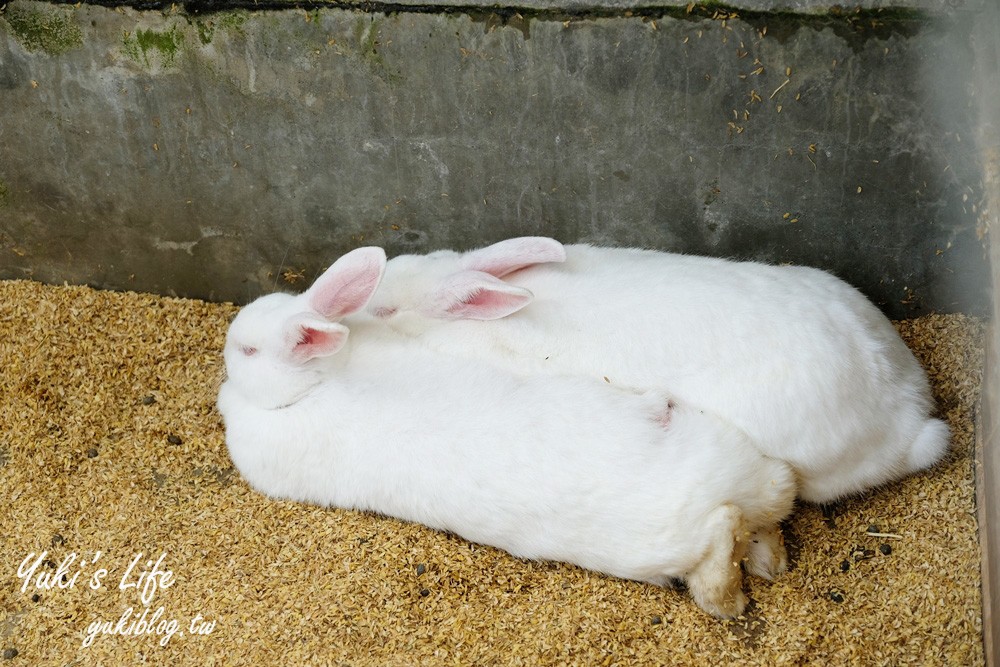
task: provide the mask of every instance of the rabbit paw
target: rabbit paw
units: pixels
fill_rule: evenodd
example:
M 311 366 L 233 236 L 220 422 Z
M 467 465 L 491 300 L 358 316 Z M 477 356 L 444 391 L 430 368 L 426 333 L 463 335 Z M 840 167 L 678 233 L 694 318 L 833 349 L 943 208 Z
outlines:
M 788 561 L 782 533 L 779 525 L 775 524 L 758 531 L 752 535 L 747 554 L 746 567 L 748 573 L 768 580 L 772 580 L 787 570 Z
M 725 504 L 710 514 L 708 529 L 713 537 L 708 551 L 702 561 L 686 578 L 689 590 L 698 605 L 707 612 L 719 618 L 733 618 L 739 616 L 747 605 L 747 599 L 742 590 L 742 573 L 739 565 L 747 551 L 750 537 L 746 527 L 742 512 L 737 506 Z

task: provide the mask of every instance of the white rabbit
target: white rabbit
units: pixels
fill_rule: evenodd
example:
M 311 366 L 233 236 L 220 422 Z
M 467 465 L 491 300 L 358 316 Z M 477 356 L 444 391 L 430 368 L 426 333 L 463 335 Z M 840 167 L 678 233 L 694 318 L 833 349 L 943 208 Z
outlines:
M 423 256 L 400 256 L 389 261 L 384 281 L 367 310 L 397 331 L 418 337 L 428 346 L 469 357 L 486 359 L 515 371 L 584 374 L 639 391 L 663 387 L 682 400 L 711 411 L 745 431 L 764 454 L 790 463 L 799 477 L 801 498 L 821 503 L 880 485 L 933 465 L 947 450 L 949 432 L 945 422 L 929 416 L 934 407 L 925 373 L 885 316 L 857 290 L 826 272 L 812 268 L 743 262 L 632 249 L 597 248 L 586 245 L 562 246 L 551 239 L 527 237 L 507 241 L 464 254 L 442 251 Z
M 472 541 L 499 547 L 518 557 L 564 561 L 612 575 L 662 585 L 675 577 L 684 578 L 697 604 L 720 618 L 738 615 L 746 605 L 739 563 L 746 555 L 749 572 L 769 577 L 783 569 L 785 558 L 776 523 L 790 512 L 796 490 L 793 475 L 787 465 L 762 456 L 739 430 L 713 416 L 655 392 L 633 394 L 587 378 L 544 375 L 524 377 L 482 363 L 434 352 L 366 317 L 350 326 L 330 321 L 364 307 L 381 276 L 386 256 L 379 248 L 361 248 L 342 257 L 302 295 L 269 294 L 243 308 L 230 325 L 224 352 L 227 376 L 218 396 L 230 456 L 243 477 L 257 490 L 272 497 L 377 512 L 456 533 Z

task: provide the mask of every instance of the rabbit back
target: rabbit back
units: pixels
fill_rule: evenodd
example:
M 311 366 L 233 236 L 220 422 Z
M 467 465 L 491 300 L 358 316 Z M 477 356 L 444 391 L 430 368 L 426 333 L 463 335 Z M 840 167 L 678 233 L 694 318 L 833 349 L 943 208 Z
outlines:
M 519 372 L 580 374 L 639 391 L 664 386 L 681 399 L 717 413 L 742 428 L 765 454 L 789 462 L 800 476 L 802 498 L 822 502 L 880 485 L 933 464 L 947 449 L 947 426 L 929 415 L 934 408 L 925 373 L 886 317 L 860 292 L 827 272 L 807 267 L 780 266 L 639 250 L 570 245 L 563 264 L 538 264 L 506 276 L 502 282 L 532 294 L 532 304 L 510 316 L 492 321 L 444 320 L 399 305 L 417 303 L 452 272 L 461 255 L 444 253 L 432 258 L 396 258 L 388 264 L 382 306 L 393 313 L 383 319 L 391 328 L 420 338 L 428 345 L 478 358 L 487 358 Z

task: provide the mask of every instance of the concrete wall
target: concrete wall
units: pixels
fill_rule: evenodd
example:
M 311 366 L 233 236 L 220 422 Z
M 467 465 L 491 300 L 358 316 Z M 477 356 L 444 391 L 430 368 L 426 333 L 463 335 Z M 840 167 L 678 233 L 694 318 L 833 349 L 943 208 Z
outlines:
M 997 325 L 1000 320 L 1000 243 L 996 230 L 1000 229 L 1000 39 L 1000 5 L 995 5 L 991 11 L 984 13 L 971 34 L 981 45 L 975 82 L 982 120 L 978 140 L 983 161 L 986 199 L 982 217 L 993 231 L 990 235 L 993 295 L 992 325 L 987 329 L 981 419 L 977 426 L 979 451 L 976 462 L 977 482 L 977 504 L 982 550 L 983 620 L 986 663 L 988 667 L 1000 666 L 1000 329 Z
M 976 145 L 981 113 L 972 79 L 989 35 L 971 34 L 987 2 L 959 0 L 934 13 L 875 9 L 833 13 L 814 3 L 789 0 L 781 14 L 748 0 L 744 9 L 665 6 L 636 12 L 617 1 L 589 13 L 579 5 L 541 3 L 513 12 L 395 4 L 392 12 L 332 8 L 208 11 L 212 2 L 151 11 L 89 5 L 68 6 L 13 0 L 0 17 L 0 275 L 241 301 L 289 283 L 300 287 L 342 252 L 362 244 L 383 245 L 391 254 L 478 245 L 519 234 L 816 265 L 833 271 L 859 286 L 895 317 L 931 309 L 983 313 L 989 309 L 981 154 Z

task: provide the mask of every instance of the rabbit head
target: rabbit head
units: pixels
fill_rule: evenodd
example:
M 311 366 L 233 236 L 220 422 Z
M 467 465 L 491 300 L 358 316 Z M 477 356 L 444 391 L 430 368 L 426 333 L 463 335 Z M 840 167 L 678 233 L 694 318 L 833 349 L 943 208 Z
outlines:
M 386 262 L 384 251 L 376 246 L 357 249 L 342 256 L 304 293 L 297 295 L 277 293 L 262 297 L 244 307 L 233 320 L 228 330 L 224 353 L 228 386 L 246 401 L 262 409 L 277 409 L 296 402 L 322 381 L 332 356 L 347 342 L 348 328 L 334 321 L 365 307 L 381 281 Z
M 393 258 L 386 268 L 386 278 L 378 293 L 368 305 L 367 312 L 378 318 L 390 318 L 402 311 L 412 311 L 433 319 L 463 319 L 486 320 L 501 318 L 522 308 L 532 300 L 532 293 L 527 289 L 506 283 L 499 279 L 521 269 L 538 264 L 565 261 L 565 250 L 560 242 L 544 237 L 521 237 L 503 241 L 471 252 L 438 251 L 425 255 L 406 255 Z

